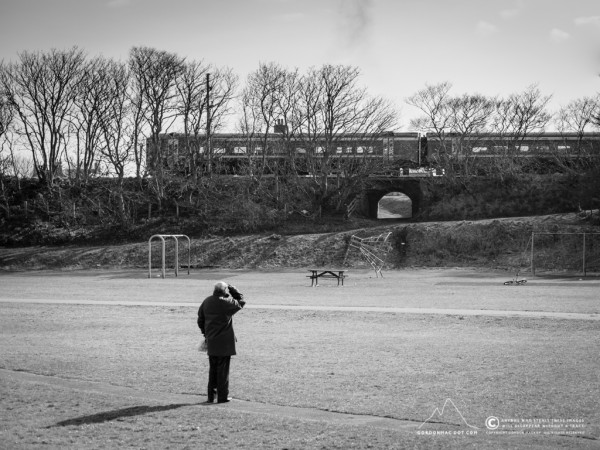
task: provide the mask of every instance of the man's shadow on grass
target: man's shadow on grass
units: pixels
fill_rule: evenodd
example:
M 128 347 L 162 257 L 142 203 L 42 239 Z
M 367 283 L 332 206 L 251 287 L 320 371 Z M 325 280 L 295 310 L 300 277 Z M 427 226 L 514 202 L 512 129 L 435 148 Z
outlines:
M 166 411 L 194 405 L 191 403 L 183 403 L 181 404 L 176 404 L 157 406 L 139 406 L 131 407 L 84 416 L 66 420 L 47 427 L 48 428 L 69 426 L 73 425 L 78 426 L 88 424 L 96 424 L 110 421 L 126 417 L 130 417 L 155 412 Z

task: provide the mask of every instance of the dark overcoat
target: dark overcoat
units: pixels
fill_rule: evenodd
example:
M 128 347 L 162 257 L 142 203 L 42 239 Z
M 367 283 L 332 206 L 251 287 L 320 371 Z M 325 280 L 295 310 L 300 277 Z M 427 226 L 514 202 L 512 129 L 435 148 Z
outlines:
M 242 295 L 235 295 L 240 299 L 235 299 L 231 296 L 223 296 L 211 295 L 204 300 L 198 311 L 198 326 L 206 338 L 207 348 L 207 354 L 210 356 L 230 356 L 236 354 L 236 338 L 234 333 L 232 316 L 244 307 L 245 303 Z

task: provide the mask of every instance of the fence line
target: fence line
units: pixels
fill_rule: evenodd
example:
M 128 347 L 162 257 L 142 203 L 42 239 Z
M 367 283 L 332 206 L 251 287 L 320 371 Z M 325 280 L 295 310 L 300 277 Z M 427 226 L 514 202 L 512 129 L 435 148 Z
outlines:
M 582 236 L 582 253 L 581 257 L 582 271 L 584 277 L 587 276 L 587 271 L 588 267 L 587 264 L 586 243 L 588 236 L 600 236 L 600 233 L 590 232 L 537 232 L 533 231 L 531 237 L 531 250 L 530 263 L 532 276 L 535 276 L 536 265 L 535 264 L 535 241 L 536 243 L 535 236 L 555 236 L 559 235 L 566 236 Z

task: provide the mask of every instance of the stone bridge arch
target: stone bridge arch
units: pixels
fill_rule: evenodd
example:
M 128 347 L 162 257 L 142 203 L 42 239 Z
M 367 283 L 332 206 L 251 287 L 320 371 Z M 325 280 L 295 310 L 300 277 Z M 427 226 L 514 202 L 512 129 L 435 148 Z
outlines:
M 412 216 L 414 217 L 418 212 L 422 204 L 423 196 L 420 180 L 378 180 L 370 181 L 363 192 L 359 212 L 364 215 L 370 218 L 377 218 L 379 201 L 386 195 L 393 192 L 398 192 L 404 194 L 411 200 L 412 206 Z

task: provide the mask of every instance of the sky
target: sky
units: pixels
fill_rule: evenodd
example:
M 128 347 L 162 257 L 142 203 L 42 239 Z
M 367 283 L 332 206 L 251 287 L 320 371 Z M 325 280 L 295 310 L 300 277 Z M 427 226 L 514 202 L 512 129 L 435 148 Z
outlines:
M 132 46 L 148 46 L 173 52 L 190 59 L 232 68 L 243 84 L 248 74 L 257 69 L 260 62 L 273 62 L 302 71 L 325 64 L 345 64 L 359 67 L 361 74 L 360 82 L 371 94 L 389 98 L 400 110 L 399 130 L 410 130 L 409 122 L 417 113 L 404 100 L 429 84 L 451 82 L 454 96 L 465 93 L 504 96 L 522 91 L 534 83 L 546 95 L 552 95 L 551 108 L 556 109 L 572 100 L 600 93 L 600 1 L 596 0 L 0 0 L 0 59 L 13 62 L 21 51 L 64 49 L 77 45 L 91 56 L 100 55 L 125 60 Z

